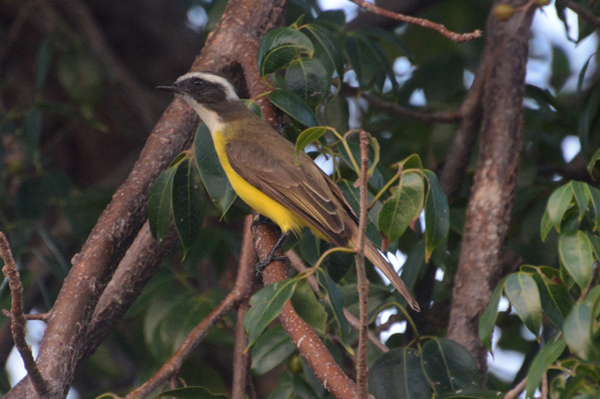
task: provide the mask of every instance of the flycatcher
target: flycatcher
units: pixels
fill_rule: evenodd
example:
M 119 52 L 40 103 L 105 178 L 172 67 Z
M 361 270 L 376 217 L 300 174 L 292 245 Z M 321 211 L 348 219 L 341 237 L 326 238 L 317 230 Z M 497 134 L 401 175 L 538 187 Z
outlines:
M 305 152 L 300 152 L 297 165 L 294 145 L 283 137 L 264 121 L 249 110 L 239 98 L 232 84 L 223 76 L 209 72 L 192 72 L 182 76 L 172 85 L 157 88 L 173 92 L 187 102 L 198 114 L 210 131 L 219 160 L 233 188 L 239 197 L 255 210 L 278 225 L 285 235 L 291 231 L 298 235 L 303 227 L 308 227 L 318 236 L 338 246 L 353 248 L 357 242 L 358 219 L 342 192 L 332 179 L 319 168 Z M 413 309 L 419 311 L 419 305 L 396 272 L 371 241 L 365 239 L 364 255 L 385 275 Z

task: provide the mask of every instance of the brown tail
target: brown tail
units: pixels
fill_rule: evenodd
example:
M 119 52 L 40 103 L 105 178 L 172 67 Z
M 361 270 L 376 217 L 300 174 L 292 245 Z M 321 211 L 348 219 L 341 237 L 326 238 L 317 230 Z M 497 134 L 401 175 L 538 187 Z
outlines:
M 403 281 L 393 268 L 372 243 L 368 240 L 366 240 L 364 251 L 365 256 L 378 268 L 382 271 L 385 276 L 390 280 L 392 284 L 405 299 L 411 308 L 416 311 L 420 311 L 420 308 L 416 300 L 409 291 Z

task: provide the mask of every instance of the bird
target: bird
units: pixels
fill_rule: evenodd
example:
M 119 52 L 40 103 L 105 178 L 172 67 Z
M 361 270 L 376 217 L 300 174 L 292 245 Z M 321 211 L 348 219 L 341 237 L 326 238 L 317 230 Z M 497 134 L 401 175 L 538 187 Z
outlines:
M 321 170 L 305 152 L 300 152 L 297 159 L 294 144 L 282 136 L 261 118 L 254 114 L 239 98 L 233 85 L 225 76 L 215 72 L 203 71 L 184 74 L 171 85 L 160 86 L 156 88 L 171 92 L 186 101 L 208 127 L 220 162 L 234 190 L 241 199 L 256 211 L 278 225 L 283 233 L 271 254 L 290 232 L 299 235 L 303 227 L 309 227 L 314 234 L 339 247 L 355 248 L 359 232 L 357 216 L 337 185 L 326 173 Z M 412 309 L 419 311 L 419 305 L 402 280 L 388 261 L 370 240 L 365 239 L 364 254 L 390 281 Z

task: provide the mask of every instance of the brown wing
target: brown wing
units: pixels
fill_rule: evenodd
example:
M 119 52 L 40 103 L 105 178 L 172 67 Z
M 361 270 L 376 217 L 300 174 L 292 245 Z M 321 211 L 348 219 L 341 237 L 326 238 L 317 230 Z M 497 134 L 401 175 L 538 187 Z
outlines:
M 313 225 L 329 240 L 339 246 L 346 246 L 357 224 L 352 222 L 356 217 L 338 187 L 303 151 L 300 155 L 300 166 L 296 166 L 294 145 L 269 128 L 266 124 L 263 131 L 268 135 L 258 145 L 248 132 L 244 131 L 226 144 L 226 152 L 232 168 L 243 178 L 262 192 L 296 213 Z

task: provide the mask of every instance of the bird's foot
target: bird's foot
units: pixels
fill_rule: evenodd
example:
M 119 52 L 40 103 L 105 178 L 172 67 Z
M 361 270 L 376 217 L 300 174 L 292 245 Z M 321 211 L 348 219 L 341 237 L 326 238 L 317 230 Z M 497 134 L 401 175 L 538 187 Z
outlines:
M 286 256 L 282 255 L 275 255 L 276 251 L 279 250 L 288 235 L 287 233 L 281 235 L 267 256 L 264 260 L 260 261 L 256 264 L 256 268 L 258 273 L 262 273 L 262 272 L 267 265 L 276 260 L 280 261 L 289 262 L 289 260 Z

